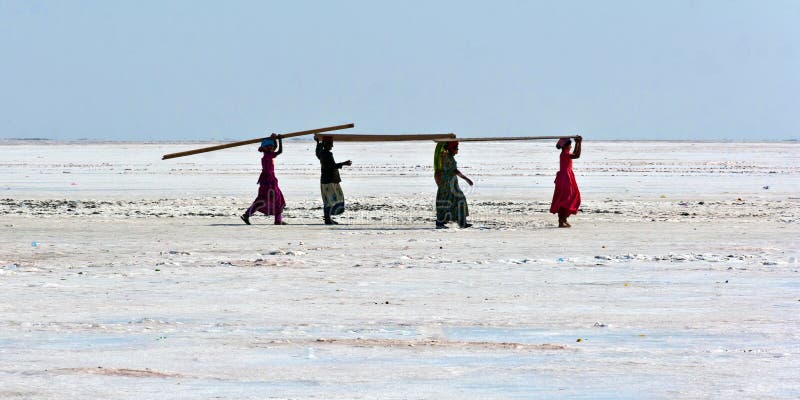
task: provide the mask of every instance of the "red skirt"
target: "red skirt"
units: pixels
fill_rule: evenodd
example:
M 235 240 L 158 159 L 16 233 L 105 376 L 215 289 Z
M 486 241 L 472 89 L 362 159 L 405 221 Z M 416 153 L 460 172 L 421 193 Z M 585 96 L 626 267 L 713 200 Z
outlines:
M 559 171 L 556 176 L 555 181 L 555 188 L 550 209 L 550 213 L 558 213 L 560 209 L 570 215 L 577 214 L 581 201 L 579 189 L 572 170 L 568 170 L 565 172 Z

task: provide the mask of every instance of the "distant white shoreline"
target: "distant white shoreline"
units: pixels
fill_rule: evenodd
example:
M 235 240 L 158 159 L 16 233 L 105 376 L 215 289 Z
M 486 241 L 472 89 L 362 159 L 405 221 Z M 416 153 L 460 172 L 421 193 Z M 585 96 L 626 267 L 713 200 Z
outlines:
M 42 138 L 0 138 L 0 145 L 29 144 L 45 144 L 58 145 L 63 144 L 67 145 L 76 144 L 118 144 L 122 145 L 139 144 L 167 145 L 180 144 L 213 144 L 228 143 L 248 139 L 224 139 L 202 140 L 109 140 L 87 139 L 70 139 L 66 140 Z M 589 139 L 586 141 L 596 142 L 619 143 L 619 142 L 642 143 L 800 143 L 800 138 L 786 139 L 764 140 L 765 139 L 751 140 L 717 139 L 693 140 L 685 139 L 673 140 L 647 139 L 605 139 L 593 140 Z M 311 142 L 310 138 L 289 138 L 287 141 L 300 142 L 306 141 Z

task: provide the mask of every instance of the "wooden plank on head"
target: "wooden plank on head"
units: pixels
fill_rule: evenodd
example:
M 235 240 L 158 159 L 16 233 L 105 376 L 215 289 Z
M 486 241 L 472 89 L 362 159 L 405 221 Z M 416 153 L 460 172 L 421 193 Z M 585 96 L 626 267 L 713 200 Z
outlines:
M 456 134 L 448 133 L 446 134 L 328 134 L 330 135 L 315 134 L 315 140 L 322 140 L 323 137 L 329 137 L 335 142 L 376 142 L 399 141 L 413 141 L 432 140 L 454 138 Z
M 462 142 L 474 142 L 497 141 L 510 141 L 533 140 L 559 139 L 564 138 L 576 138 L 578 135 L 573 135 L 569 136 L 537 136 L 515 137 L 491 137 L 469 138 L 452 138 L 436 139 L 433 141 L 440 142 L 451 142 L 455 141 Z
M 162 160 L 213 151 L 261 142 L 265 138 L 255 138 L 257 139 L 252 139 L 213 146 L 175 153 L 167 154 L 162 157 Z M 299 136 L 319 133 L 344 129 L 353 128 L 354 123 L 327 127 L 289 133 L 277 135 L 278 138 L 289 138 Z

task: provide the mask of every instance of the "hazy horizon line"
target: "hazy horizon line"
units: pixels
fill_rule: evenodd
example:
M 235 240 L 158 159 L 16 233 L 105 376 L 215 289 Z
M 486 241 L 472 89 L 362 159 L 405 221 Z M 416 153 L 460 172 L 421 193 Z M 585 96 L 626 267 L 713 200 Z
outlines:
M 240 141 L 249 139 L 235 138 L 205 139 L 201 140 L 195 139 L 102 139 L 91 138 L 65 139 L 42 138 L 0 138 L 0 143 L 19 142 L 47 142 L 69 144 L 75 144 L 79 143 L 88 144 L 107 144 L 111 143 L 128 144 L 173 144 L 196 143 L 228 143 Z M 796 138 L 770 139 L 759 138 L 750 140 L 748 139 L 641 139 L 631 138 L 609 139 L 594 139 L 588 138 L 588 141 L 597 142 L 665 142 L 708 143 L 788 143 L 800 142 L 800 137 Z M 310 138 L 294 137 L 285 140 L 295 142 L 302 141 L 312 141 Z M 461 139 L 468 139 L 471 137 L 466 136 Z

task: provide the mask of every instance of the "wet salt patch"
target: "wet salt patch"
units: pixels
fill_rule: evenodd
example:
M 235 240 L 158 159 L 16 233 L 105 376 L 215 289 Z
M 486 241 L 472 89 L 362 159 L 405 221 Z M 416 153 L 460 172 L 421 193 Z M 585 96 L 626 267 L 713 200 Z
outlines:
M 3 266 L 0 270 L 0 273 L 5 272 L 16 271 L 20 269 L 20 265 L 16 263 L 10 263 L 12 264 L 7 264 Z
M 263 393 L 282 393 L 275 399 L 312 398 L 318 397 L 320 391 L 324 391 L 325 397 L 330 399 L 341 398 L 356 398 L 349 389 L 338 383 L 325 383 L 313 379 L 295 378 L 273 378 L 269 380 L 225 379 L 206 379 L 181 380 L 181 387 L 191 393 L 199 394 L 202 398 L 243 398 L 243 393 L 254 394 L 251 396 L 246 394 L 244 398 L 263 398 Z M 282 359 L 280 366 L 293 365 L 297 363 L 289 359 Z M 318 364 L 319 360 L 309 360 L 305 362 Z
M 101 328 L 113 329 L 128 328 L 139 326 L 192 326 L 202 321 L 182 318 L 166 317 L 167 316 L 161 317 L 149 316 L 151 317 L 133 317 L 105 318 L 89 324 L 96 325 Z
M 467 383 L 457 386 L 462 390 L 472 394 L 478 398 L 492 398 L 499 395 L 503 398 L 521 399 L 534 398 L 582 398 L 598 400 L 615 399 L 640 399 L 640 394 L 629 386 L 621 388 L 612 389 L 589 383 L 581 382 L 582 390 L 570 389 L 579 385 L 577 383 L 560 380 L 553 374 L 552 378 L 545 375 L 542 383 L 533 388 L 530 383 L 507 377 L 495 377 L 491 382 Z M 618 385 L 625 385 L 622 379 L 616 379 Z M 585 393 L 590 393 L 589 397 Z
M 128 321 L 129 324 L 134 324 L 157 325 L 169 325 L 174 324 L 181 325 L 185 322 L 175 321 L 170 321 L 166 319 L 145 317 L 140 319 Z
M 622 353 L 643 351 L 672 352 L 710 352 L 718 349 L 735 352 L 741 351 L 743 342 L 749 344 L 745 350 L 770 352 L 773 345 L 769 338 L 762 335 L 748 335 L 743 333 L 717 334 L 695 330 L 675 331 L 618 329 L 610 325 L 601 324 L 604 329 L 596 329 L 600 325 L 595 325 L 588 329 L 558 330 L 515 328 L 472 327 L 442 327 L 443 336 L 450 340 L 473 342 L 505 342 L 529 344 L 551 343 L 556 344 L 568 344 L 585 351 Z
M 608 399 L 641 398 L 640 386 L 634 385 L 641 376 L 632 377 L 628 375 L 615 379 L 613 387 L 602 380 L 592 379 L 598 387 L 580 381 L 583 377 L 575 377 L 568 381 L 554 371 L 537 369 L 535 386 L 531 381 L 532 365 L 543 365 L 559 357 L 555 352 L 504 352 L 499 354 L 471 349 L 467 352 L 455 352 L 448 348 L 450 354 L 444 355 L 439 352 L 414 352 L 414 357 L 398 357 L 397 349 L 388 353 L 366 346 L 369 368 L 385 376 L 385 379 L 359 382 L 358 393 L 376 393 L 378 398 L 409 398 L 409 393 L 420 393 L 423 398 L 464 398 L 464 393 L 469 393 L 469 398 L 558 398 L 564 396 L 566 388 L 583 388 L 590 386 L 592 396 L 570 396 L 577 398 L 605 398 L 597 394 L 609 393 Z M 323 392 L 325 398 L 335 399 L 358 398 L 350 385 L 343 385 L 336 375 L 314 373 L 316 368 L 328 371 L 336 365 L 346 366 L 363 365 L 365 354 L 362 350 L 333 351 L 316 347 L 317 359 L 308 360 L 308 348 L 303 347 L 288 353 L 278 353 L 278 359 L 262 360 L 259 365 L 294 366 L 303 367 L 303 374 L 276 377 L 269 380 L 251 381 L 242 379 L 207 381 L 195 379 L 181 382 L 195 393 L 212 393 L 216 396 L 237 398 L 242 396 L 242 390 L 255 393 L 281 393 L 281 398 L 316 398 Z M 448 382 L 447 386 L 441 385 L 430 386 L 432 382 Z M 615 387 L 621 383 L 633 384 L 622 388 Z M 572 391 L 571 394 L 584 394 L 584 391 Z M 509 368 L 517 373 L 509 376 Z M 621 396 L 629 393 L 636 394 L 629 397 Z M 351 371 L 360 376 L 361 371 Z
M 416 328 L 404 327 L 381 326 L 368 328 L 361 326 L 356 327 L 350 326 L 317 326 L 291 327 L 257 327 L 246 325 L 224 325 L 226 332 L 243 334 L 250 339 L 255 338 L 256 344 L 265 342 L 274 343 L 299 343 L 305 341 L 313 342 L 318 340 L 347 339 L 391 339 L 426 338 Z
M 548 349 L 547 344 L 528 341 L 515 341 L 520 335 L 495 335 L 491 337 L 484 335 L 448 335 L 448 333 L 460 329 L 465 333 L 468 328 L 445 328 L 437 327 L 432 331 L 427 327 L 377 327 L 373 328 L 317 327 L 312 326 L 301 330 L 296 328 L 282 329 L 268 328 L 261 330 L 246 330 L 244 332 L 259 333 L 259 337 L 254 344 L 291 344 L 310 343 L 314 342 L 355 346 L 385 346 L 389 347 L 400 346 L 460 347 L 501 348 L 506 348 L 510 349 L 531 347 L 537 349 Z M 558 344 L 553 344 L 552 349 L 563 348 Z M 481 327 L 478 331 L 488 331 Z M 432 336 L 431 332 L 441 332 Z
M 104 350 L 119 349 L 131 349 L 142 348 L 149 344 L 155 343 L 156 335 L 132 335 L 130 332 L 120 336 L 113 336 L 84 333 L 61 332 L 56 336 L 49 336 L 49 334 L 35 334 L 39 339 L 33 340 L 28 336 L 24 341 L 20 340 L 10 339 L 13 344 L 12 347 L 23 344 L 27 348 L 31 348 L 49 350 L 70 350 L 74 351 L 79 350 L 100 349 Z

